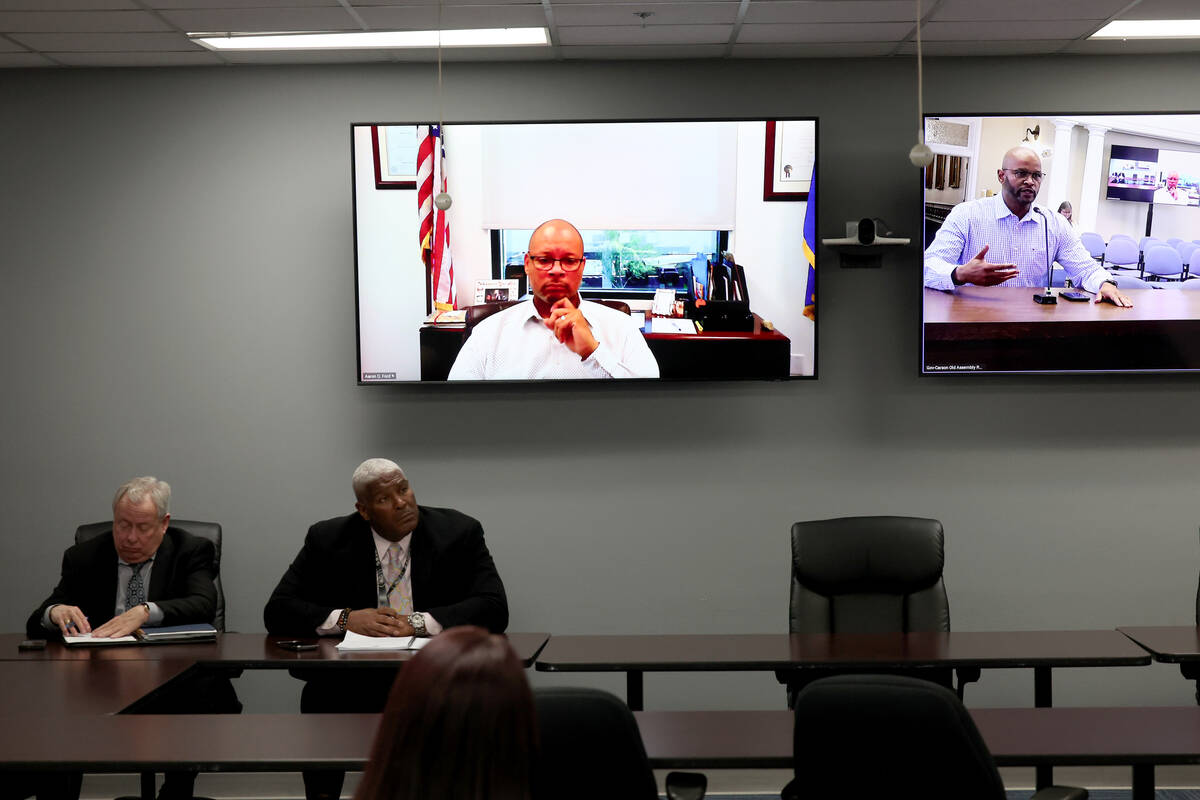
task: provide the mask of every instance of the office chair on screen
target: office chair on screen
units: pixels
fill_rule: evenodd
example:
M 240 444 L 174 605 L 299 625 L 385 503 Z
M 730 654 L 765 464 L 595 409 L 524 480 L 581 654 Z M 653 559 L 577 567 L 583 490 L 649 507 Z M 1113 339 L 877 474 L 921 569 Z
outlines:
M 782 791 L 782 799 L 849 797 L 887 797 L 908 794 L 932 800 L 1005 800 L 1006 792 L 993 759 L 966 708 L 953 692 L 927 681 L 892 675 L 845 675 L 816 681 L 801 691 L 796 700 L 793 744 L 794 778 Z M 1082 800 L 1089 795 L 1083 788 L 1052 786 L 1036 792 L 1033 800 Z
M 610 693 L 590 688 L 542 688 L 534 691 L 541 747 L 535 770 L 534 800 L 658 800 L 657 787 L 634 716 L 626 704 Z M 671 772 L 666 779 L 668 800 L 702 800 L 707 787 L 706 776 L 696 773 Z
M 950 620 L 948 600 L 943 579 L 944 535 L 941 523 L 933 519 L 891 516 L 842 518 L 794 523 L 791 530 L 792 557 L 789 624 L 790 633 L 869 633 L 950 631 Z M 777 671 L 776 678 L 788 686 L 789 708 L 802 687 L 815 680 L 837 674 L 880 670 L 817 669 Z M 952 669 L 926 668 L 917 670 L 886 670 L 894 674 L 910 675 L 952 687 Z M 957 669 L 959 697 L 966 683 L 979 679 L 980 668 Z
M 170 525 L 198 537 L 212 541 L 214 548 L 214 586 L 216 594 L 215 614 L 212 624 L 219 631 L 225 631 L 225 601 L 220 574 L 220 566 L 222 547 L 222 528 L 219 523 L 171 518 Z M 240 676 L 241 669 L 216 671 L 211 669 L 204 677 L 196 678 L 214 693 L 210 696 L 221 698 L 220 702 L 211 707 L 195 709 L 184 709 L 188 713 L 240 713 L 241 707 L 235 696 L 229 697 L 232 687 L 210 688 L 218 683 Z M 109 520 L 79 526 L 75 533 L 76 545 L 112 530 L 113 522 Z M 141 797 L 154 796 L 155 772 L 140 773 Z M 131 797 L 122 797 L 117 800 L 137 800 Z
M 522 301 L 518 300 L 510 300 L 498 302 L 480 304 L 468 306 L 466 310 L 464 339 L 469 336 L 478 323 L 500 311 L 508 308 Z M 594 302 L 599 303 L 623 312 L 628 315 L 632 312 L 628 303 L 618 300 L 594 298 L 584 298 Z

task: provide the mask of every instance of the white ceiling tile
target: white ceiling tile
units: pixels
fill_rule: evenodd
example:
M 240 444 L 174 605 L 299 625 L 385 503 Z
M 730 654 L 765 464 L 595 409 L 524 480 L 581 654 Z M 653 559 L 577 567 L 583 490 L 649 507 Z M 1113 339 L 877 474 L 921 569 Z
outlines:
M 660 25 L 656 26 L 621 26 L 559 27 L 559 43 L 566 45 L 662 45 L 685 44 L 715 44 L 727 42 L 731 34 L 732 25 L 692 26 L 678 26 Z
M 1200 18 L 1200 4 L 1193 0 L 1141 0 L 1143 1 L 1116 18 L 1123 20 L 1148 19 L 1195 19 Z
M 53 53 L 53 59 L 67 66 L 92 67 L 168 67 L 191 66 L 219 66 L 225 63 L 212 52 L 206 50 L 199 52 L 160 52 L 98 53 Z
M 181 34 L 155 33 L 19 33 L 10 37 L 31 49 L 49 52 L 114 52 L 185 51 L 202 49 Z
M 585 60 L 610 60 L 671 59 L 716 59 L 724 56 L 725 44 L 713 45 L 704 45 L 631 46 L 620 45 L 602 46 L 565 46 L 560 49 L 566 59 Z
M 564 26 L 613 25 L 643 24 L 635 12 L 647 12 L 652 14 L 644 20 L 646 25 L 667 24 L 731 24 L 736 21 L 739 2 L 664 3 L 660 2 L 634 3 L 594 3 L 554 6 L 553 14 L 556 24 Z
M 895 42 L 906 36 L 915 27 L 913 22 L 897 22 L 883 23 L 859 22 L 792 25 L 788 24 L 766 25 L 743 25 L 737 43 L 769 43 L 886 41 Z
M 1000 40 L 1015 41 L 1030 39 L 1072 39 L 1089 34 L 1099 25 L 1094 20 L 1057 20 L 1039 21 L 1035 26 L 1026 20 L 1014 19 L 1005 21 L 971 22 L 933 22 L 925 24 L 922 29 L 922 38 L 927 41 L 973 41 L 984 42 Z
M 55 62 L 36 53 L 24 52 L 18 53 L 0 53 L 0 68 L 17 68 L 51 66 L 55 66 Z
M 1130 0 L 1004 0 L 1000 2 L 980 2 L 976 0 L 943 0 L 928 21 L 976 21 L 1023 20 L 1030 29 L 1037 29 L 1045 20 L 1073 20 L 1106 19 L 1129 4 Z
M 518 6 L 514 5 L 484 6 L 451 7 L 444 8 L 441 15 L 442 29 L 458 29 L 516 27 L 545 27 L 547 18 L 541 6 Z M 438 28 L 438 15 L 436 6 L 383 7 L 355 9 L 366 24 L 375 30 L 404 29 L 431 30 Z
M 361 27 L 344 8 L 253 8 L 186 10 L 166 10 L 159 12 L 171 23 L 188 32 L 212 31 L 257 32 L 348 30 L 361 30 Z
M 734 46 L 732 55 L 736 58 L 825 58 L 848 57 L 874 57 L 885 56 L 891 53 L 895 46 L 894 42 L 846 42 L 838 43 L 809 42 L 805 43 L 781 44 L 764 43 L 760 44 L 747 44 L 739 43 Z
M 171 30 L 170 28 L 154 15 L 143 11 L 84 11 L 16 12 L 0 11 L 0 31 L 7 32 L 150 32 Z
M 909 0 L 857 0 L 853 2 L 814 2 L 810 0 L 781 0 L 777 2 L 754 2 L 749 6 L 744 22 L 751 24 L 850 22 L 894 22 L 905 21 L 915 24 L 915 4 Z
M 1070 44 L 1072 40 L 998 40 L 994 41 L 923 41 L 923 56 L 980 56 L 1053 54 Z M 901 45 L 897 52 L 902 55 L 915 55 L 915 42 L 910 41 Z

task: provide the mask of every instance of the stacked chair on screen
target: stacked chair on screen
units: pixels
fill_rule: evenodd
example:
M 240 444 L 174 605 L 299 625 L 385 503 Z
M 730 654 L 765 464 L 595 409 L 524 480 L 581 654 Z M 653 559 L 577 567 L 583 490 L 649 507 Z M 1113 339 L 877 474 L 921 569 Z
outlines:
M 1184 267 L 1180 253 L 1173 247 L 1163 244 L 1150 246 L 1144 255 L 1144 263 L 1142 277 L 1157 280 L 1165 280 L 1178 281 L 1184 279 Z
M 1091 256 L 1099 261 L 1103 261 L 1105 253 L 1105 244 L 1102 237 L 1098 233 L 1092 232 L 1084 232 L 1080 234 L 1080 240 Z
M 1127 237 L 1113 236 L 1106 248 L 1103 262 L 1104 266 L 1122 270 L 1136 270 L 1139 265 L 1139 258 L 1140 254 L 1136 243 Z

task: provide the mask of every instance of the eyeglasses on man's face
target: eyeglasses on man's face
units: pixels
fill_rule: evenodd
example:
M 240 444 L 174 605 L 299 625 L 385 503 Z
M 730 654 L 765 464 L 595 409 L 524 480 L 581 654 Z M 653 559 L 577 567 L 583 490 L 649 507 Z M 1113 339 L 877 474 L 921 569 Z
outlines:
M 548 271 L 553 268 L 554 264 L 558 263 L 564 271 L 570 272 L 578 270 L 586 259 L 570 256 L 566 256 L 557 258 L 549 255 L 531 255 L 530 258 L 538 269 L 544 271 Z
M 1040 171 L 1031 171 L 1023 169 L 1004 169 L 1003 171 L 1008 172 L 1021 181 L 1031 178 L 1036 182 L 1042 181 L 1046 174 Z

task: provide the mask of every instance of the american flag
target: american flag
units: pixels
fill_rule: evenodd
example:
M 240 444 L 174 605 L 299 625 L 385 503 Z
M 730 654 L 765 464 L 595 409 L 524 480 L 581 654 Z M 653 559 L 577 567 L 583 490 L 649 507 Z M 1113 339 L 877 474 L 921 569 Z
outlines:
M 426 268 L 427 281 L 432 287 L 433 307 L 438 310 L 452 310 L 457 307 L 452 258 L 449 243 L 449 223 L 446 211 L 439 211 L 433 204 L 435 185 L 440 192 L 448 192 L 444 135 L 439 126 L 419 126 L 418 131 L 418 153 L 417 198 L 419 221 L 419 233 L 422 260 Z

